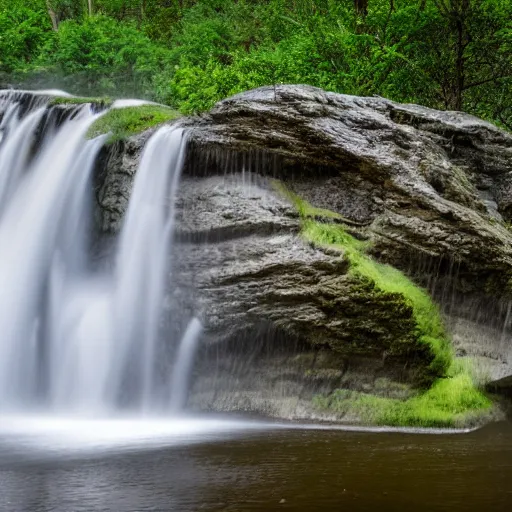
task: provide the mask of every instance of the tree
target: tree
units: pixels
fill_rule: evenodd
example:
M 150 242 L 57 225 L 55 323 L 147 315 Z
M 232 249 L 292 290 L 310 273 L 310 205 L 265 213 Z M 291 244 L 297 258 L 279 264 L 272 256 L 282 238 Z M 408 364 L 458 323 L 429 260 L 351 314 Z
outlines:
M 434 53 L 438 55 L 436 61 L 440 64 L 436 76 L 441 88 L 445 109 L 462 110 L 466 107 L 466 98 L 475 89 L 484 86 L 492 88 L 499 87 L 504 79 L 512 77 L 512 54 L 505 51 L 511 28 L 510 16 L 506 14 L 512 12 L 512 5 L 511 1 L 499 2 L 495 0 L 431 0 L 441 20 L 434 35 L 429 38 Z
M 472 40 L 472 36 L 469 25 L 471 17 L 474 15 L 473 10 L 476 4 L 480 3 L 479 0 L 433 0 L 435 5 L 439 11 L 446 19 L 450 30 L 454 36 L 454 43 L 451 50 L 454 54 L 455 78 L 452 82 L 450 87 L 445 91 L 446 101 L 446 107 L 455 110 L 462 110 L 463 100 L 463 96 L 466 84 L 466 74 L 467 50 Z
M 46 0 L 47 9 L 52 23 L 53 30 L 56 31 L 58 30 L 59 20 L 57 14 L 52 5 L 52 4 L 51 0 Z
M 61 22 L 67 19 L 78 19 L 83 15 L 84 5 L 83 1 L 69 0 L 45 0 L 46 8 L 51 21 L 53 30 L 57 32 Z M 91 7 L 92 5 L 92 0 L 87 0 Z

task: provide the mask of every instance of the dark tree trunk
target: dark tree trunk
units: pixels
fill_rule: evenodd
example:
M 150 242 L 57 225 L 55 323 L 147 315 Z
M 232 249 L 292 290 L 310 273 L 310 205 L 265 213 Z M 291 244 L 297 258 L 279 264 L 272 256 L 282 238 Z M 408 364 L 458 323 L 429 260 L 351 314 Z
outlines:
M 357 14 L 364 16 L 366 16 L 368 12 L 368 0 L 354 0 L 354 7 L 356 11 Z
M 453 108 L 458 111 L 462 110 L 462 99 L 465 83 L 465 60 L 464 56 L 465 44 L 465 32 L 463 24 L 460 19 L 457 22 L 457 43 L 456 66 L 456 78 L 454 100 Z
M 445 93 L 445 104 L 447 109 L 456 110 L 460 111 L 463 107 L 464 92 L 466 88 L 466 50 L 471 40 L 471 35 L 468 31 L 467 20 L 470 15 L 471 5 L 471 0 L 434 0 L 435 5 L 441 14 L 446 18 L 453 36 L 453 47 L 449 50 L 453 52 L 453 66 L 451 76 L 450 84 Z

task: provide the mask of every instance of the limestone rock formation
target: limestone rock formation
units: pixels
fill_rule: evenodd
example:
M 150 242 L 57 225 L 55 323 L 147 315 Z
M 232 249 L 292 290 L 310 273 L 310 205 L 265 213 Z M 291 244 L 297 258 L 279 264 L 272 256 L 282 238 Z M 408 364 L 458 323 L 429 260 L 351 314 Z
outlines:
M 217 355 L 216 364 L 203 362 L 203 381 L 196 384 L 197 402 L 203 408 L 265 410 L 279 416 L 300 416 L 301 404 L 287 401 L 278 405 L 247 390 L 235 399 L 213 390 L 209 378 L 223 368 L 232 376 L 231 391 L 255 384 L 261 374 L 246 375 L 245 369 L 225 355 L 238 350 L 260 361 L 252 369 L 266 367 L 268 393 L 274 397 L 277 389 L 283 390 L 283 397 L 311 395 L 316 389 L 326 392 L 340 386 L 364 391 L 382 386 L 382 380 L 414 382 L 417 366 L 428 365 L 432 355 L 417 342 L 410 306 L 396 297 L 357 287 L 345 254 L 312 245 L 300 236 L 300 219 L 294 206 L 273 188 L 274 177 L 314 206 L 340 215 L 328 222 L 340 222 L 355 238 L 367 241 L 374 259 L 392 264 L 429 289 L 440 302 L 459 354 L 479 357 L 492 380 L 512 375 L 509 301 L 512 272 L 512 234 L 507 224 L 512 218 L 512 136 L 477 118 L 457 112 L 440 112 L 413 105 L 401 105 L 382 98 L 362 98 L 330 93 L 307 86 L 277 86 L 257 89 L 223 100 L 208 114 L 180 121 L 189 128 L 189 153 L 179 201 L 177 239 L 180 249 L 174 252 L 174 270 L 179 276 L 179 286 L 169 295 L 168 308 L 178 304 L 192 311 L 200 311 L 210 347 Z M 97 174 L 98 226 L 105 235 L 117 231 L 129 195 L 135 162 L 150 131 L 106 150 Z M 299 343 L 302 357 L 276 355 L 267 361 L 269 338 L 282 350 Z M 408 391 L 385 385 L 386 396 Z M 223 345 L 229 350 L 211 348 Z
M 511 194 L 512 186 L 512 135 L 480 119 L 458 112 L 442 112 L 415 105 L 403 105 L 381 98 L 363 98 L 330 93 L 312 87 L 287 85 L 257 89 L 226 99 L 199 120 L 193 120 L 192 147 L 198 155 L 207 154 L 207 172 L 222 172 L 241 164 L 257 172 L 277 175 L 293 190 L 316 206 L 337 212 L 360 228 L 360 232 L 371 240 L 374 257 L 404 270 L 435 295 L 448 315 L 460 352 L 484 357 L 493 362 L 491 372 L 493 379 L 511 372 L 512 355 L 509 332 L 511 318 L 509 303 L 512 268 Z

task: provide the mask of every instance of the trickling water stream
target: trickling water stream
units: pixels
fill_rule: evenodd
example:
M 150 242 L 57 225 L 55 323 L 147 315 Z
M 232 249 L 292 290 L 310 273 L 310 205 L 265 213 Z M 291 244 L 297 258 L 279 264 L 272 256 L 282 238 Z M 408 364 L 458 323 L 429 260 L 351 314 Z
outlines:
M 174 373 L 162 379 L 158 372 L 159 327 L 175 218 L 174 198 L 178 188 L 186 147 L 186 135 L 180 128 L 163 127 L 152 136 L 143 152 L 113 262 L 109 269 L 93 269 L 90 260 L 91 181 L 94 162 L 106 138 L 86 139 L 87 130 L 100 114 L 94 114 L 88 104 L 70 109 L 67 118 L 56 127 L 46 122 L 49 113 L 48 96 L 36 96 L 28 106 L 19 93 L 4 93 L 0 102 L 1 132 L 0 161 L 0 279 L 2 291 L 0 302 L 0 411 L 27 411 L 35 408 L 63 412 L 108 414 L 122 407 L 145 412 L 183 402 L 183 382 L 187 381 L 191 355 L 187 348 L 182 350 L 184 362 L 174 365 Z M 196 319 L 184 339 L 188 347 L 194 344 L 189 338 L 199 336 Z M 177 388 L 178 398 L 173 395 L 172 387 Z

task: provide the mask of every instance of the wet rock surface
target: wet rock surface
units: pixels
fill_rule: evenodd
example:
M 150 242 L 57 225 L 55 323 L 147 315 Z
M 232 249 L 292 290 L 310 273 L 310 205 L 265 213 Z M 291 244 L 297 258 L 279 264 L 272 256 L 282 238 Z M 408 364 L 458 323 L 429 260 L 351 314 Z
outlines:
M 120 232 L 123 216 L 127 209 L 134 178 L 143 149 L 147 141 L 155 130 L 149 130 L 141 134 L 127 140 L 117 142 L 113 145 L 104 147 L 99 156 L 94 175 L 94 192 L 96 205 L 95 218 L 97 231 L 104 235 L 112 235 Z
M 253 154 L 258 149 L 267 156 L 261 162 L 277 162 L 275 168 L 255 169 L 278 174 L 297 192 L 317 206 L 337 211 L 349 219 L 370 225 L 376 255 L 398 266 L 403 266 L 403 251 L 414 251 L 460 262 L 459 274 L 476 287 L 491 287 L 497 293 L 501 292 L 512 274 L 512 234 L 501 221 L 510 221 L 512 181 L 512 136 L 487 122 L 463 113 L 437 111 L 415 105 L 398 104 L 382 98 L 363 98 L 330 93 L 312 87 L 291 85 L 257 89 L 226 99 L 199 120 L 188 121 L 194 126 L 191 137 L 192 147 L 209 155 L 209 171 L 225 168 L 221 148 L 234 154 Z M 252 166 L 258 167 L 258 163 L 251 157 Z
M 230 346 L 252 342 L 251 334 L 267 324 L 292 339 L 300 339 L 303 353 L 333 347 L 343 363 L 334 358 L 329 375 L 335 380 L 323 381 L 320 391 L 340 386 L 339 368 L 363 356 L 372 369 L 362 389 L 360 384 L 341 383 L 350 389 L 376 390 L 381 378 L 413 383 L 415 360 L 421 361 L 424 354 L 406 352 L 389 357 L 393 341 L 409 336 L 408 313 L 385 298 L 355 290 L 344 255 L 312 247 L 299 236 L 300 222 L 295 209 L 272 188 L 271 178 L 280 178 L 286 186 L 317 207 L 330 209 L 344 216 L 349 227 L 371 242 L 373 257 L 402 269 L 420 284 L 429 288 L 443 305 L 459 355 L 478 356 L 491 381 L 512 374 L 508 305 L 512 272 L 512 233 L 506 225 L 512 217 L 512 136 L 479 119 L 461 113 L 440 112 L 413 105 L 402 105 L 380 98 L 361 98 L 330 93 L 306 86 L 281 86 L 251 91 L 222 101 L 208 114 L 181 122 L 189 127 L 189 153 L 178 204 L 176 242 L 180 249 L 173 252 L 174 276 L 178 281 L 168 300 L 169 310 L 177 306 L 200 313 L 204 324 L 206 345 L 224 346 L 215 368 L 202 360 L 196 401 L 202 408 L 231 409 L 273 410 L 275 416 L 288 416 L 289 400 L 308 381 L 304 368 L 298 370 L 291 355 L 281 360 L 279 372 L 292 376 L 290 385 L 280 384 L 285 401 L 278 405 L 250 396 L 267 363 L 255 364 L 259 378 L 245 376 L 232 379 L 225 396 L 213 393 L 212 382 L 219 367 L 230 368 Z M 129 196 L 136 163 L 150 131 L 111 148 L 105 156 L 96 180 L 97 218 L 101 232 L 111 234 L 118 230 Z M 472 308 L 454 304 L 454 296 L 471 297 Z M 359 363 L 356 373 L 365 374 Z M 266 361 L 260 353 L 256 361 Z
M 176 269 L 174 273 L 178 290 L 194 290 L 196 304 L 203 313 L 206 330 L 215 341 L 229 340 L 246 330 L 256 328 L 263 323 L 268 323 L 315 346 L 326 346 L 346 355 L 364 355 L 381 358 L 398 357 L 412 365 L 416 355 L 424 364 L 428 354 L 419 348 L 413 346 L 414 323 L 411 318 L 412 312 L 396 295 L 377 292 L 370 283 L 363 283 L 348 272 L 350 266 L 342 253 L 311 246 L 297 234 L 301 226 L 294 208 L 274 193 L 268 180 L 235 174 L 227 177 L 213 177 L 198 179 L 184 178 L 178 209 L 177 238 L 180 244 L 174 255 Z

